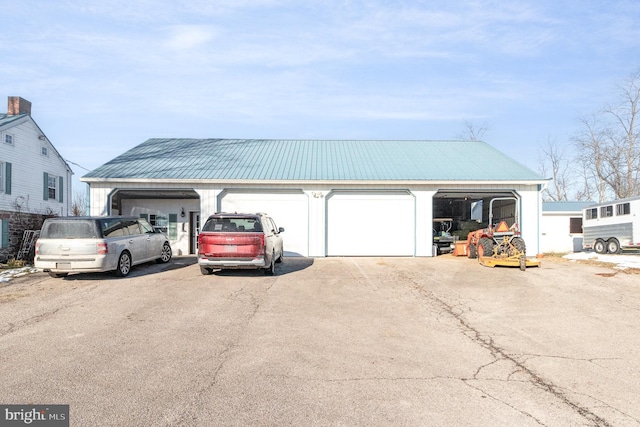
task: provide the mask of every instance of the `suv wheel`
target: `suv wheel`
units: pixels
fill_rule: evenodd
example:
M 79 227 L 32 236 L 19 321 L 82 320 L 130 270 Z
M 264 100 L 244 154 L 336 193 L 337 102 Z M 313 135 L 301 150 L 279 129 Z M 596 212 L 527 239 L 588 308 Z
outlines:
M 157 263 L 166 263 L 170 261 L 172 257 L 172 252 L 171 247 L 168 242 L 165 242 L 162 248 L 161 257 L 156 260 Z
M 65 277 L 69 274 L 67 273 L 60 273 L 48 272 L 49 276 L 53 278 L 60 278 Z
M 265 267 L 264 273 L 265 275 L 269 275 L 271 276 L 275 275 L 275 253 L 273 253 L 271 257 L 270 264 L 266 269 Z
M 117 276 L 121 277 L 125 277 L 130 273 L 132 264 L 130 253 L 127 251 L 123 251 L 120 255 L 118 262 L 117 268 L 115 272 Z

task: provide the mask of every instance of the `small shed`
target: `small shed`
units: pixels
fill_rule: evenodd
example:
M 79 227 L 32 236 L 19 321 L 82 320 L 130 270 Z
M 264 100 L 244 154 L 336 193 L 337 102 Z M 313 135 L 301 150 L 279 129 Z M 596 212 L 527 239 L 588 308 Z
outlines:
M 542 253 L 563 253 L 578 252 L 582 251 L 583 244 L 582 213 L 584 208 L 595 203 L 588 201 L 544 201 L 542 204 L 542 213 L 540 229 L 540 247 Z

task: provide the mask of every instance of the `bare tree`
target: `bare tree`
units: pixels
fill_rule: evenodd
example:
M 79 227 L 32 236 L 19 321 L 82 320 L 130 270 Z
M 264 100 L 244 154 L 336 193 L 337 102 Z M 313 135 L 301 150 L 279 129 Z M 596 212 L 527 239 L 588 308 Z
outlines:
M 74 195 L 72 204 L 71 208 L 71 212 L 72 216 L 82 216 L 87 215 L 87 208 L 88 206 L 86 197 L 80 192 L 75 192 Z
M 469 121 L 465 120 L 463 126 L 463 131 L 457 135 L 456 139 L 467 141 L 482 141 L 488 129 L 487 123 L 484 123 L 478 127 L 473 123 Z
M 617 87 L 618 104 L 606 107 L 602 112 L 591 117 L 580 117 L 580 129 L 575 135 L 573 139 L 579 154 L 578 158 L 586 172 L 586 184 L 591 187 L 601 202 L 610 198 L 622 198 L 640 195 L 640 151 L 637 140 L 639 136 L 640 126 L 639 116 L 640 98 L 640 72 L 636 72 Z
M 620 197 L 626 197 L 638 195 L 640 190 L 639 176 L 640 154 L 637 144 L 638 133 L 640 129 L 639 117 L 640 87 L 640 71 L 633 74 L 617 87 L 618 94 L 620 98 L 619 104 L 607 108 L 606 113 L 612 117 L 615 124 L 619 126 L 612 135 L 616 147 L 621 157 L 620 161 L 624 166 L 620 180 Z
M 542 154 L 539 160 L 540 173 L 545 177 L 551 177 L 550 187 L 544 189 L 542 195 L 544 200 L 559 201 L 564 201 L 568 200 L 568 191 L 572 183 L 570 177 L 571 176 L 570 163 L 564 150 L 554 141 L 548 138 L 546 146 L 541 148 Z

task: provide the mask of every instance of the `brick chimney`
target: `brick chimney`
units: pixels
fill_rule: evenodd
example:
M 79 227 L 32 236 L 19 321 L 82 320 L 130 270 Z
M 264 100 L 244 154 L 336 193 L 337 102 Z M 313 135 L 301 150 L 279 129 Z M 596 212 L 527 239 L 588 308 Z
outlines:
M 8 112 L 7 114 L 11 116 L 14 115 L 26 114 L 30 116 L 31 114 L 31 102 L 28 101 L 20 97 L 14 96 L 8 96 Z

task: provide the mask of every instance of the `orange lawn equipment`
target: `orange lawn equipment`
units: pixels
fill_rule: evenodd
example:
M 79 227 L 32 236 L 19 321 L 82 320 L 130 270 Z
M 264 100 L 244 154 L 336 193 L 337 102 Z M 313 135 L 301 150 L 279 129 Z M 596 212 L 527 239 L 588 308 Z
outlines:
M 467 249 L 466 251 L 468 258 L 477 258 L 482 265 L 491 267 L 500 266 L 509 266 L 518 267 L 524 271 L 526 267 L 539 266 L 541 262 L 527 259 L 526 254 L 526 246 L 519 229 L 519 211 L 516 197 L 505 197 L 503 198 L 495 198 L 490 201 L 488 228 L 480 229 L 469 233 L 467 239 Z M 494 229 L 493 218 L 493 202 L 502 200 L 513 200 L 515 203 L 514 223 L 509 227 L 505 221 L 501 221 Z

